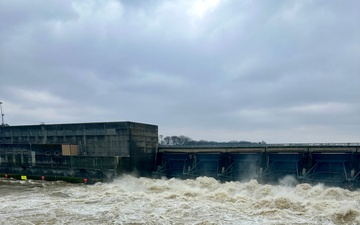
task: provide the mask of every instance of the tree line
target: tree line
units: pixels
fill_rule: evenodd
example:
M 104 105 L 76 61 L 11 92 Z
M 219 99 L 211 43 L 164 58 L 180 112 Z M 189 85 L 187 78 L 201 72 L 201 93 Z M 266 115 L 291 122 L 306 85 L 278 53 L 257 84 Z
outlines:
M 159 135 L 159 144 L 162 145 L 223 145 L 234 145 L 241 144 L 252 145 L 265 144 L 267 143 L 263 141 L 259 142 L 241 141 L 217 142 L 215 141 L 199 140 L 199 141 L 191 139 L 192 138 L 183 135 L 177 136 L 167 136 Z

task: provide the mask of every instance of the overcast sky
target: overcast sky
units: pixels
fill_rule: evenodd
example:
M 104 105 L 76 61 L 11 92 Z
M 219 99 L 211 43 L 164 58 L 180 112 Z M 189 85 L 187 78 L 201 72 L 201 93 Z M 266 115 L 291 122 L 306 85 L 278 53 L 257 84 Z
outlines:
M 159 125 L 159 135 L 184 135 L 196 140 L 230 141 L 234 140 L 265 141 L 269 143 L 298 142 L 360 142 L 360 1 L 319 1 L 305 0 L 267 1 L 245 0 L 156 0 L 152 1 L 128 0 L 57 0 L 1 0 L 0 7 L 0 96 L 6 123 L 10 125 L 116 121 L 134 121 Z

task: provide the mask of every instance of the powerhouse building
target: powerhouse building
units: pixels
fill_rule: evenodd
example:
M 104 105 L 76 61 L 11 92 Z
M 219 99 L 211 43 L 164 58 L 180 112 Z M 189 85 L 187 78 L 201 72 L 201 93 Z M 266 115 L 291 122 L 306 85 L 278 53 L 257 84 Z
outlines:
M 39 174 L 52 176 L 77 177 L 83 177 L 87 176 L 100 178 L 111 177 L 124 172 L 135 172 L 140 175 L 145 175 L 155 169 L 155 164 L 158 141 L 158 127 L 154 125 L 132 122 L 99 122 L 95 123 L 53 124 L 48 125 L 2 126 L 0 128 L 0 173 L 20 173 L 26 175 L 32 175 Z

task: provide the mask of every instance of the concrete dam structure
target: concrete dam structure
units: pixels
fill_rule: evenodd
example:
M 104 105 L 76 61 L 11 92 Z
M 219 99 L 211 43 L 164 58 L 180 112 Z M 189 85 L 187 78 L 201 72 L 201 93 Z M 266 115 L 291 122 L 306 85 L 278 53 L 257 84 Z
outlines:
M 341 186 L 360 186 L 360 144 L 240 144 L 236 145 L 228 144 L 212 146 L 189 146 L 185 145 L 169 146 L 158 146 L 158 126 L 154 125 L 131 122 L 99 122 L 97 123 L 86 123 L 14 126 L 0 126 L 0 176 L 5 177 L 52 180 L 64 180 L 72 182 L 81 182 L 86 179 L 90 183 L 98 181 L 109 181 L 121 174 L 130 173 L 140 176 L 171 177 L 186 179 L 201 176 L 208 176 L 223 181 L 236 181 L 256 179 L 260 182 L 269 183 L 276 182 L 289 175 L 293 176 L 298 182 L 319 182 Z
M 253 145 L 218 146 L 159 146 L 157 175 L 171 177 L 188 178 L 200 176 L 207 176 L 224 181 L 228 181 L 256 179 L 260 182 L 269 183 L 277 183 L 281 179 L 289 175 L 295 178 L 299 182 L 317 183 L 319 182 L 332 185 L 351 187 L 353 186 L 360 187 L 360 159 L 359 144 L 251 144 Z
M 18 126 L 0 126 L 0 173 L 4 176 L 17 178 L 26 176 L 30 179 L 39 179 L 40 177 L 47 180 L 57 180 L 78 181 L 84 178 L 94 181 L 99 180 L 110 180 L 122 173 L 136 172 L 139 176 L 149 176 L 154 169 L 158 142 L 158 126 L 131 122 L 102 122 L 100 123 L 56 124 L 48 125 L 42 124 L 38 125 Z

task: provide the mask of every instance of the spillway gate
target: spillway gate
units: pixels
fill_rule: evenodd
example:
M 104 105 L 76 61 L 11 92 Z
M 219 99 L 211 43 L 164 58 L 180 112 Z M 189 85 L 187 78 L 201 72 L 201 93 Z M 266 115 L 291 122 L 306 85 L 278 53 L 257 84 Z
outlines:
M 183 179 L 204 176 L 212 177 L 219 180 L 226 181 L 241 181 L 245 180 L 256 179 L 260 182 L 265 182 L 269 183 L 276 182 L 288 175 L 292 176 L 300 182 L 307 182 L 312 183 L 317 182 L 340 185 L 342 184 L 360 186 L 360 154 L 359 150 L 360 144 L 356 143 L 352 144 L 268 144 L 228 146 L 159 146 L 157 159 L 157 170 L 155 174 L 161 176 L 181 178 Z

